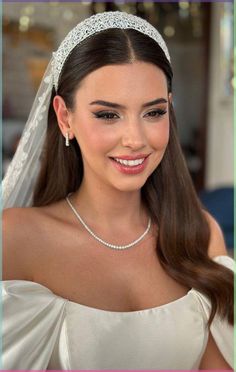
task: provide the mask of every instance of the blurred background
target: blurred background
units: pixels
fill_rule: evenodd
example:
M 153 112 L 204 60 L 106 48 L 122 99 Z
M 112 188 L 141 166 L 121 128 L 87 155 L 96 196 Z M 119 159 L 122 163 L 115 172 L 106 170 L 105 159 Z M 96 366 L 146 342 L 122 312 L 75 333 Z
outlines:
M 4 174 L 15 151 L 23 128 L 28 116 L 35 94 L 52 53 L 71 28 L 85 18 L 95 13 L 112 10 L 122 10 L 139 16 L 146 19 L 158 29 L 163 36 L 169 49 L 174 72 L 173 95 L 181 145 L 196 189 L 203 203 L 219 222 L 223 230 L 229 253 L 232 254 L 233 244 L 233 91 L 235 84 L 233 72 L 233 3 L 229 2 L 208 3 L 179 1 L 173 2 L 94 2 L 90 1 L 73 3 L 72 2 L 37 2 L 3 3 L 3 169 Z

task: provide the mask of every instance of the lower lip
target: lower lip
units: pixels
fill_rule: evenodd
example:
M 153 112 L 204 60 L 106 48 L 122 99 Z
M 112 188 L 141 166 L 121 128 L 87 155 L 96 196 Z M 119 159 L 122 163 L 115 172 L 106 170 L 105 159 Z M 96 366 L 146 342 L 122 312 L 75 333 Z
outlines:
M 148 158 L 149 157 L 146 157 L 142 164 L 141 164 L 134 166 L 127 166 L 120 163 L 110 158 L 110 159 L 115 167 L 122 173 L 127 174 L 138 174 L 142 172 L 145 168 L 147 164 Z

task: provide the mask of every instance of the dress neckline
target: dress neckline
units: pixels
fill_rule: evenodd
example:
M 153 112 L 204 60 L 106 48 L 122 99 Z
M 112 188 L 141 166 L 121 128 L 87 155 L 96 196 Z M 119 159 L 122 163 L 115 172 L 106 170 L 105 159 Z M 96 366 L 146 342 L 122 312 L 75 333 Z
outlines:
M 82 309 L 103 314 L 111 315 L 115 315 L 126 316 L 144 314 L 154 312 L 161 310 L 165 310 L 170 307 L 174 305 L 176 305 L 187 299 L 191 293 L 195 291 L 192 287 L 185 295 L 180 297 L 175 300 L 169 302 L 155 307 L 143 309 L 142 310 L 126 311 L 115 311 L 102 309 L 89 306 L 75 302 L 69 300 L 57 295 L 54 295 L 65 300 L 72 306 L 76 308 L 76 307 L 80 307 Z
M 155 307 L 143 309 L 142 310 L 126 311 L 115 311 L 102 309 L 75 302 L 70 300 L 55 293 L 50 289 L 44 285 L 37 282 L 30 281 L 26 280 L 15 280 L 18 281 L 28 283 L 29 285 L 33 285 L 33 286 L 42 288 L 45 291 L 49 293 L 53 296 L 66 302 L 72 306 L 75 307 L 79 307 L 82 309 L 87 310 L 93 312 L 97 312 L 105 314 L 122 315 L 128 315 L 143 314 L 163 309 L 164 310 L 171 306 L 175 305 L 181 302 L 186 300 L 189 296 L 191 292 L 194 292 L 194 288 L 189 289 L 187 293 L 185 295 L 178 298 L 169 302 Z
M 14 279 L 16 280 L 6 280 L 2 283 L 13 283 L 13 288 L 14 288 L 14 282 L 24 285 L 28 285 L 36 288 L 37 289 L 41 289 L 40 293 L 44 292 L 49 294 L 54 297 L 67 303 L 76 308 L 76 307 L 93 312 L 96 312 L 106 314 L 128 315 L 143 314 L 163 309 L 164 310 L 171 306 L 175 305 L 187 299 L 191 293 L 195 291 L 194 288 L 189 289 L 189 290 L 185 295 L 178 298 L 167 303 L 154 307 L 140 310 L 128 311 L 115 311 L 102 309 L 75 302 L 70 300 L 55 293 L 50 289 L 44 285 L 37 282 L 32 281 L 28 280 Z M 13 293 L 17 290 L 13 289 Z M 10 285 L 8 289 L 12 286 Z M 27 288 L 26 290 L 30 292 Z M 35 296 L 37 293 L 35 291 Z M 9 294 L 12 291 L 10 290 Z
M 79 307 L 82 309 L 103 314 L 112 315 L 121 315 L 126 316 L 133 315 L 144 314 L 161 310 L 166 310 L 170 307 L 179 304 L 184 301 L 188 299 L 191 293 L 195 293 L 199 292 L 196 289 L 192 288 L 183 296 L 165 304 L 150 308 L 142 309 L 143 310 L 126 311 L 120 312 L 122 311 L 116 311 L 106 310 L 89 306 L 75 302 L 63 297 L 56 294 L 50 289 L 42 284 L 36 282 L 24 280 L 20 280 L 14 279 L 16 280 L 7 280 L 4 282 L 20 282 L 27 283 L 30 285 L 34 285 L 35 287 L 39 287 L 53 296 L 66 302 L 75 307 Z M 231 257 L 226 255 L 219 255 L 212 258 L 214 261 L 219 262 L 223 259 L 230 260 L 228 261 L 235 260 Z

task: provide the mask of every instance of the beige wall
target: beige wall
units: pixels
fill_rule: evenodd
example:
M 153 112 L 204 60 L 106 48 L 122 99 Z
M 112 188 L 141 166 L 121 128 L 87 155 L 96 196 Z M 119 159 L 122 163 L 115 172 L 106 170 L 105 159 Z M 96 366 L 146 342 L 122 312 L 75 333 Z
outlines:
M 220 17 L 223 5 L 222 3 L 215 3 L 213 7 L 212 19 L 211 40 L 210 45 L 211 45 L 210 78 L 209 101 L 208 100 L 209 109 L 207 143 L 207 156 L 206 163 L 207 167 L 206 172 L 206 187 L 211 188 L 233 184 L 233 96 L 228 98 L 223 95 L 221 62 L 220 23 Z

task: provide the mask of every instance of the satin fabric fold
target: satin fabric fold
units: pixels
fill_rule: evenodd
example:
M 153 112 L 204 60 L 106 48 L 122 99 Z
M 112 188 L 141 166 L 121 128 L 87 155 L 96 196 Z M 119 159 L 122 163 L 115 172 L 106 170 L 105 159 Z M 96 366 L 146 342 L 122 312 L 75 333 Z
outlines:
M 183 370 L 194 370 L 198 369 L 209 335 L 205 326 L 210 313 L 210 304 L 207 298 L 193 288 L 184 296 L 167 304 L 155 308 L 129 312 L 116 312 L 97 309 L 72 302 L 56 295 L 47 288 L 37 283 L 21 280 L 2 281 L 3 298 L 3 370 L 93 370 L 99 369 L 154 370 L 168 369 Z M 216 316 L 213 321 L 210 330 L 219 349 L 228 363 L 233 369 L 233 328 L 226 321 L 222 321 Z M 234 260 L 227 256 L 214 257 L 215 261 L 233 270 L 235 265 Z

